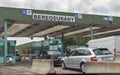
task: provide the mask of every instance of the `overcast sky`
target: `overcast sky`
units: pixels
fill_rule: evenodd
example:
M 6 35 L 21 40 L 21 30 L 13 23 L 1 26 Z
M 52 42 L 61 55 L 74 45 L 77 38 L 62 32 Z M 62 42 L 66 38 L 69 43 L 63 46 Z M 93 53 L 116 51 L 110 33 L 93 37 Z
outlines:
M 69 12 L 83 13 L 88 14 L 99 14 L 103 15 L 101 14 L 116 16 L 120 16 L 120 0 L 0 0 L 0 6 L 3 7 L 7 7 L 22 8 L 27 8 L 31 9 L 46 10 L 56 11 Z
M 29 37 L 9 37 L 8 40 L 16 40 L 16 45 L 20 45 L 25 43 L 38 41 L 44 40 L 44 38 L 41 38 L 37 37 L 32 39 Z
M 111 15 L 120 16 L 120 0 L 0 0 L 0 4 L 1 6 L 10 7 L 22 8 L 26 8 L 44 10 L 60 11 L 69 12 L 77 12 L 81 13 L 94 14 L 104 14 Z

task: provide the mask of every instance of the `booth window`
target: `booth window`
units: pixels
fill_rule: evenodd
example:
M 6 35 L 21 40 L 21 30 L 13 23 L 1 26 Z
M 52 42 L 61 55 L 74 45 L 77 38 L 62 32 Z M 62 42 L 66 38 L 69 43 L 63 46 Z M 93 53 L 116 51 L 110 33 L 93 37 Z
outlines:
M 8 47 L 8 54 L 13 55 L 15 54 L 15 50 L 14 52 L 15 49 L 15 46 L 11 45 L 10 42 L 7 43 Z
M 0 56 L 4 56 L 4 46 L 2 46 L 4 45 L 0 46 Z

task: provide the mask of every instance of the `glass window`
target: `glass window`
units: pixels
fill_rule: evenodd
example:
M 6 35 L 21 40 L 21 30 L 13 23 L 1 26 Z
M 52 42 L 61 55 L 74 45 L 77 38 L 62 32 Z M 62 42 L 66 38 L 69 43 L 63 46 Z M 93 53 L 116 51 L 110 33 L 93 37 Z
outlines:
M 76 50 L 72 51 L 69 55 L 70 56 L 76 56 L 77 54 Z
M 0 56 L 4 56 L 4 46 L 0 46 Z
M 47 52 L 43 52 L 43 56 L 47 56 L 48 55 Z
M 91 52 L 88 50 L 78 50 L 78 55 L 81 56 L 85 56 L 83 55 L 87 56 L 85 55 L 91 55 Z
M 96 54 L 94 55 L 102 55 L 113 54 L 106 48 L 101 48 L 97 49 L 95 49 L 92 51 Z
M 9 41 L 7 44 L 8 48 L 8 54 L 13 55 L 15 54 L 15 46 L 11 45 Z

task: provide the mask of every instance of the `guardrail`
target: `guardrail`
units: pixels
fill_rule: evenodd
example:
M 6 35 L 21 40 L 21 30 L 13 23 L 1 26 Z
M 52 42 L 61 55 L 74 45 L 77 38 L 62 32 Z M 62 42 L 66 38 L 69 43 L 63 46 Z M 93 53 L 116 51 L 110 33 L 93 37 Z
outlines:
M 120 73 L 120 62 L 86 62 L 85 65 L 85 73 Z

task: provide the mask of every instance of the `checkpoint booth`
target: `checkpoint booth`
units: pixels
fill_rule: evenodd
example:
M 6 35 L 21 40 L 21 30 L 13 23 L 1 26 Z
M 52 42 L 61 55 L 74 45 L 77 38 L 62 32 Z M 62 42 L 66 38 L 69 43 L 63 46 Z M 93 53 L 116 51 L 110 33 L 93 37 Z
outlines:
M 31 9 L 21 8 L 14 8 L 4 7 L 0 7 L 0 37 L 4 37 L 4 41 L 2 40 L 0 40 L 4 42 L 0 42 L 0 46 L 4 45 L 3 46 L 3 47 L 4 48 L 0 47 L 2 54 L 1 52 L 0 59 L 0 63 L 5 63 L 5 58 L 9 53 L 9 51 L 11 51 L 10 55 L 12 55 L 15 62 L 15 49 L 12 50 L 14 51 L 9 50 L 13 44 L 15 47 L 15 42 L 10 41 L 10 47 L 9 49 L 9 45 L 7 48 L 7 37 L 32 37 L 30 38 L 37 37 L 44 37 L 50 36 L 48 37 L 62 38 L 62 48 L 60 48 L 63 53 L 64 49 L 64 37 L 72 38 L 73 37 L 89 37 L 92 39 L 97 38 L 109 36 L 116 35 L 120 35 L 119 30 L 120 32 L 120 17 L 118 17 L 107 15 L 100 15 L 84 14 L 76 12 L 77 13 L 67 12 L 50 11 L 42 10 Z M 53 46 L 51 47 L 50 45 L 46 47 L 53 48 L 55 49 L 56 48 L 60 46 L 56 45 L 58 46 Z M 93 37 L 94 35 L 94 38 Z
M 13 63 L 15 63 L 16 57 L 15 59 L 16 53 L 16 41 L 12 40 L 8 40 L 7 43 L 7 48 L 8 46 L 7 50 L 8 48 L 7 55 L 8 55 L 12 57 L 13 57 Z M 3 64 L 7 62 L 5 62 L 6 58 L 4 55 L 5 55 L 4 52 L 5 54 L 4 45 L 4 40 L 0 40 L 0 64 Z

